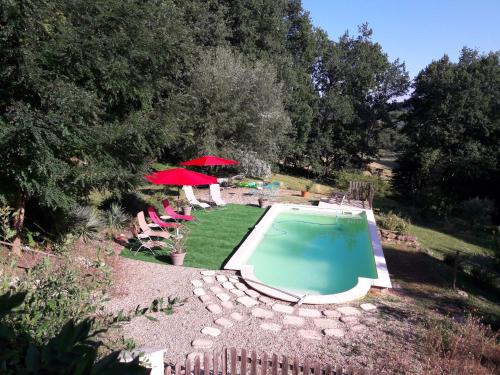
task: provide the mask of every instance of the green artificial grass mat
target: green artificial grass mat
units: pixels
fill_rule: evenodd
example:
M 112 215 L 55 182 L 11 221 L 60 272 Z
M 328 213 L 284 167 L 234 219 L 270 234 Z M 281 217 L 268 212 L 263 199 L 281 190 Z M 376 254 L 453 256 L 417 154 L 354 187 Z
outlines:
M 265 210 L 258 207 L 230 204 L 223 208 L 217 208 L 206 210 L 197 210 L 192 213 L 197 218 L 197 222 L 186 223 L 190 230 L 186 243 L 187 253 L 185 258 L 184 265 L 191 267 L 213 269 L 221 269 L 224 264 L 263 214 Z M 157 263 L 170 264 L 168 250 L 155 250 L 156 256 L 152 255 L 147 249 L 143 249 L 135 256 L 131 248 L 125 247 L 120 255 L 128 258 Z

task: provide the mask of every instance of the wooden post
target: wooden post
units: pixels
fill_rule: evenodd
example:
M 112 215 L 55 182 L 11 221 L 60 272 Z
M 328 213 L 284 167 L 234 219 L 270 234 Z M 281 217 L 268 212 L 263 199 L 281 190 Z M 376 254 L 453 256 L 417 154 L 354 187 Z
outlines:
M 343 375 L 343 370 L 341 366 L 339 365 L 336 366 L 335 375 Z
M 456 282 L 458 270 L 459 258 L 459 252 L 457 249 L 455 256 L 454 262 L 453 277 L 453 290 L 456 290 Z
M 185 362 L 185 375 L 190 375 L 191 373 L 191 362 L 189 358 L 187 358 Z
M 295 375 L 299 375 L 300 370 L 300 366 L 298 360 L 295 358 L 294 357 L 293 363 L 293 367 L 292 374 Z
M 16 233 L 12 242 L 12 250 L 14 254 L 20 256 L 21 254 L 21 242 L 22 230 L 24 225 L 25 213 L 25 209 L 26 199 L 23 193 L 18 198 L 16 210 L 13 220 L 13 228 Z
M 303 369 L 303 375 L 309 375 L 310 371 L 310 367 L 309 360 L 306 358 L 304 362 Z
M 182 367 L 180 363 L 179 363 L 175 365 L 175 374 L 177 375 L 181 375 L 182 371 Z

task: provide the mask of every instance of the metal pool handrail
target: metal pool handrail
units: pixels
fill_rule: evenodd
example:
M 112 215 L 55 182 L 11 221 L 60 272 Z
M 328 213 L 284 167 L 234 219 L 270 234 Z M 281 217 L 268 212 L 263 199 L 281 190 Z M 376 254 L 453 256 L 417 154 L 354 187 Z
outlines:
M 297 295 L 281 289 L 276 287 L 271 286 L 260 282 L 256 280 L 248 279 L 245 278 L 241 276 L 237 276 L 248 283 L 254 283 L 273 289 L 285 294 L 286 294 L 297 299 L 297 300 L 296 304 L 299 306 L 303 303 L 304 299 L 309 295 L 307 294 L 302 295 L 304 296 Z

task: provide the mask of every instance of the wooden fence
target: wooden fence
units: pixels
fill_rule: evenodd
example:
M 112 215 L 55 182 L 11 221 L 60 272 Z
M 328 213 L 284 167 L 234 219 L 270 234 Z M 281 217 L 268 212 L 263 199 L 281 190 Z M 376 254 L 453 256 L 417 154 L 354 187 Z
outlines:
M 372 372 L 365 370 L 353 369 L 352 367 L 344 368 L 340 366 L 322 365 L 316 362 L 306 359 L 300 363 L 297 359 L 290 359 L 284 356 L 280 359 L 276 353 L 269 357 L 266 353 L 259 357 L 255 351 L 249 352 L 242 348 L 239 352 L 234 348 L 225 349 L 220 353 L 205 353 L 196 357 L 192 360 L 188 358 L 183 367 L 181 364 L 173 365 L 165 364 L 164 375 L 278 375 L 347 375 L 372 374 Z

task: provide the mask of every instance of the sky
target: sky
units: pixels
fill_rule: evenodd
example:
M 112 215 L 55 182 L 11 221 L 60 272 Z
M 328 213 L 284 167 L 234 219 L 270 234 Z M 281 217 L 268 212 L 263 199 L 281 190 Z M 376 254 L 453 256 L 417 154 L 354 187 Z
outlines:
M 356 34 L 358 25 L 367 22 L 373 30 L 373 40 L 380 43 L 392 61 L 398 58 L 406 63 L 406 67 L 412 78 L 431 62 L 447 54 L 452 61 L 456 61 L 463 46 L 477 49 L 481 52 L 500 51 L 500 0 L 302 0 L 303 8 L 309 12 L 314 26 L 323 28 L 332 40 L 337 40 L 347 29 L 352 34 Z

